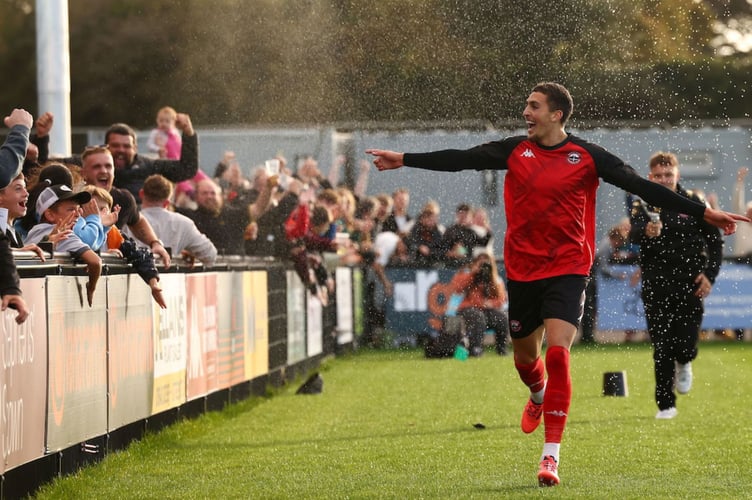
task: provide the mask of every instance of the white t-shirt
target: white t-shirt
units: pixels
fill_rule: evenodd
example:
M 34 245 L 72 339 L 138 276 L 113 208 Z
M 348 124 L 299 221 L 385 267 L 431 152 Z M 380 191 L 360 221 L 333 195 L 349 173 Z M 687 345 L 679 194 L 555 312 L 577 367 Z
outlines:
M 374 240 L 373 248 L 377 255 L 375 262 L 379 264 L 383 267 L 386 267 L 397 246 L 397 244 L 400 238 L 396 233 L 389 231 L 385 231 L 377 234 Z

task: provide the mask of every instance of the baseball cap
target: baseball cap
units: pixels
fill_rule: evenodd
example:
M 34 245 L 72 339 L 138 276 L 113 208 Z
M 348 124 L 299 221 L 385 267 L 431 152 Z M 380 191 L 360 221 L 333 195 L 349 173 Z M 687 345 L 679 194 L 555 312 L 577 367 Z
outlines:
M 71 200 L 75 201 L 79 204 L 83 204 L 88 203 L 91 199 L 91 193 L 83 191 L 77 193 L 73 192 L 71 188 L 63 184 L 59 184 L 50 186 L 44 189 L 39 195 L 36 202 L 36 208 L 37 218 L 41 218 L 41 216 L 46 210 L 59 201 L 67 200 Z

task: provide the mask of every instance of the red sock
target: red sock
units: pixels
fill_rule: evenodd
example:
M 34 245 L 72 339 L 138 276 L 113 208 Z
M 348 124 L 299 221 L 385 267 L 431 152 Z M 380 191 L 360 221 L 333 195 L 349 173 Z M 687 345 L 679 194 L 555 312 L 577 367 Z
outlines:
M 548 376 L 543 411 L 546 443 L 561 443 L 571 401 L 572 391 L 569 364 L 569 352 L 566 348 L 559 346 L 548 347 L 546 354 L 546 369 Z
M 545 380 L 544 366 L 541 358 L 539 356 L 533 363 L 527 364 L 522 364 L 515 361 L 515 366 L 521 379 L 525 385 L 529 387 L 531 392 L 538 392 L 544 388 Z

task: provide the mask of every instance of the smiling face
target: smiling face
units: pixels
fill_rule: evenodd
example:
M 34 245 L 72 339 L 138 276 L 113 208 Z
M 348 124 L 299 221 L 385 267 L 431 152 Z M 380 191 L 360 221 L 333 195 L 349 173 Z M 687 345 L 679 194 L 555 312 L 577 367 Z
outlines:
M 114 167 L 118 169 L 129 167 L 133 162 L 137 151 L 137 147 L 133 137 L 129 135 L 123 135 L 116 133 L 110 133 L 107 139 L 107 145 L 112 155 Z
M 561 142 L 566 135 L 563 129 L 562 116 L 563 114 L 561 110 L 551 110 L 546 95 L 540 92 L 532 92 L 526 102 L 526 106 L 523 112 L 523 117 L 526 122 L 528 139 L 545 146 L 552 146 Z
M 196 203 L 202 208 L 210 212 L 219 213 L 222 208 L 222 197 L 221 192 L 216 184 L 212 181 L 207 179 L 199 182 L 196 188 Z
M 82 164 L 81 175 L 86 183 L 92 185 L 102 188 L 109 192 L 112 187 L 114 179 L 113 157 L 108 151 L 103 149 L 102 151 L 91 154 L 86 154 L 83 159 Z
M 9 223 L 16 219 L 24 216 L 27 211 L 27 201 L 29 196 L 23 176 L 18 176 L 7 186 L 0 190 L 0 207 L 8 209 L 8 219 Z
M 649 180 L 662 185 L 667 188 L 673 191 L 676 191 L 679 178 L 678 168 L 676 165 L 668 164 L 658 164 L 651 167 L 650 172 L 648 176 Z

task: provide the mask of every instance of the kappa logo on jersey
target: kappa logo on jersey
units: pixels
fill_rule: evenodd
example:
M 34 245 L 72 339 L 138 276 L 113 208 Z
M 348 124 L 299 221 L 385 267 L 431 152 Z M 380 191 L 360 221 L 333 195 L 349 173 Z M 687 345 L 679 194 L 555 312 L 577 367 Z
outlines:
M 533 152 L 530 148 L 526 148 L 524 152 L 522 152 L 520 156 L 522 157 L 529 158 L 535 158 L 535 156 Z
M 574 165 L 578 164 L 581 160 L 582 159 L 580 153 L 576 152 L 570 152 L 568 155 L 567 159 L 569 163 Z

